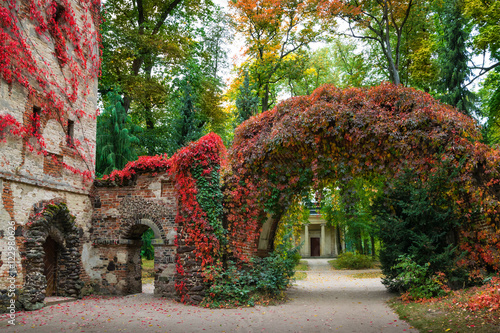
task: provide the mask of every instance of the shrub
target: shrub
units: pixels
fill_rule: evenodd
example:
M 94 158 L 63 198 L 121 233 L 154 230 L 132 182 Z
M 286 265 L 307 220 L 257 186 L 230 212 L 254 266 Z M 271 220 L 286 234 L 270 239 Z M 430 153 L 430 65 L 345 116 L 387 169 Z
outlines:
M 461 165 L 454 166 L 449 163 L 443 163 L 425 176 L 419 176 L 415 170 L 407 169 L 394 179 L 383 195 L 377 198 L 374 203 L 374 211 L 379 229 L 379 235 L 382 242 L 382 247 L 380 251 L 380 259 L 384 276 L 383 283 L 391 290 L 405 291 L 409 286 L 402 284 L 398 276 L 404 272 L 403 266 L 399 265 L 399 257 L 408 256 L 412 258 L 418 266 L 422 267 L 426 266 L 430 273 L 443 272 L 453 282 L 454 286 L 463 286 L 467 279 L 467 274 L 464 270 L 457 267 L 456 263 L 460 256 L 457 249 L 458 227 L 465 222 L 463 217 L 459 212 L 456 198 L 459 194 L 460 187 L 454 182 Z
M 205 299 L 201 306 L 216 307 L 239 306 L 249 305 L 253 306 L 257 300 L 263 296 L 270 298 L 276 298 L 289 286 L 292 279 L 293 279 L 295 266 L 298 262 L 297 249 L 281 252 L 282 253 L 274 252 L 264 258 L 252 258 L 250 265 L 238 265 L 229 261 L 226 268 L 212 268 L 210 272 L 214 278 L 213 284 L 208 288 Z
M 443 273 L 434 274 L 430 269 L 430 262 L 423 265 L 417 264 L 410 256 L 400 256 L 397 264 L 393 268 L 400 273 L 393 279 L 396 284 L 402 287 L 406 292 L 403 296 L 404 299 L 411 300 L 425 299 L 440 296 L 444 296 L 450 291 L 446 286 L 446 279 Z
M 141 253 L 140 252 L 141 257 L 146 259 L 147 260 L 153 260 L 154 258 L 154 248 L 152 244 L 151 245 L 151 241 L 154 237 L 154 233 L 152 229 L 148 228 L 143 234 L 142 236 L 142 240 Z
M 374 266 L 373 262 L 371 257 L 366 255 L 356 254 L 347 252 L 339 255 L 337 260 L 332 260 L 334 267 L 338 269 L 360 269 L 373 268 Z

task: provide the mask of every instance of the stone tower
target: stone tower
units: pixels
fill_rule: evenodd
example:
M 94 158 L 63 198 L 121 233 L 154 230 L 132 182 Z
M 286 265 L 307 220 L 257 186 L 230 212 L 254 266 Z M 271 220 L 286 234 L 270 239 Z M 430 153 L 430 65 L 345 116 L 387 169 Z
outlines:
M 12 289 L 18 294 L 16 306 L 31 309 L 42 307 L 45 296 L 55 294 L 79 297 L 86 277 L 81 257 L 89 245 L 92 208 L 89 196 L 94 176 L 97 97 L 97 79 L 99 72 L 99 48 L 98 21 L 99 3 L 91 0 L 7 0 L 0 4 L 0 136 L 0 307 L 8 305 Z

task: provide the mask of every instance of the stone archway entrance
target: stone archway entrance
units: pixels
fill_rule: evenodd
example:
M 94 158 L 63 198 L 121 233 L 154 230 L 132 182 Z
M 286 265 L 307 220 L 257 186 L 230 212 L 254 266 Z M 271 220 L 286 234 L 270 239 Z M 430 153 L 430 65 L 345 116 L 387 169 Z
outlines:
M 157 268 L 160 259 L 157 254 L 157 248 L 164 244 L 159 227 L 150 219 L 140 219 L 128 229 L 124 237 L 129 240 L 128 249 L 127 274 L 126 273 L 127 285 L 127 294 L 143 293 L 142 286 L 142 262 L 141 258 L 142 236 L 150 227 L 154 234 L 154 238 L 151 243 L 155 248 L 155 253 L 154 258 L 155 264 L 155 268 Z M 155 288 L 156 286 L 156 280 L 155 278 Z
M 80 297 L 83 284 L 80 278 L 81 259 L 79 231 L 74 222 L 75 218 L 70 213 L 65 203 L 57 201 L 48 203 L 43 202 L 34 206 L 34 214 L 30 219 L 25 230 L 26 242 L 26 259 L 23 263 L 25 267 L 25 293 L 20 299 L 27 310 L 34 310 L 43 307 L 45 298 L 54 295 L 61 296 Z

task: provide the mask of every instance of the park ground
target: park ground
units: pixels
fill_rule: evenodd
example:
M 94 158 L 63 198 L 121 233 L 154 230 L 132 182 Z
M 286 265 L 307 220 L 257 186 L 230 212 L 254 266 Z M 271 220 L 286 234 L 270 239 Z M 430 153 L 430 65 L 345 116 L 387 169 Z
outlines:
M 386 303 L 394 295 L 387 292 L 381 283 L 377 271 L 369 270 L 360 275 L 360 271 L 344 271 L 332 270 L 326 260 L 322 259 L 308 260 L 309 268 L 306 280 L 297 280 L 287 293 L 289 299 L 280 305 L 229 309 L 211 309 L 189 306 L 156 297 L 151 292 L 121 297 L 87 297 L 78 301 L 49 306 L 38 311 L 17 313 L 16 326 L 7 326 L 7 319 L 2 317 L 0 321 L 0 331 L 48 333 L 57 332 L 309 332 L 419 332 L 400 319 Z

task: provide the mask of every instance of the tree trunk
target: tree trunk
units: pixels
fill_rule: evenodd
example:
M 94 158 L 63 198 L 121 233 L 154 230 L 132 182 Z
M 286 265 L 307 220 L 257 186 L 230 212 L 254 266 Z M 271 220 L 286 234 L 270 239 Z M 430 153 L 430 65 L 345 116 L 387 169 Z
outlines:
M 376 257 L 375 246 L 375 239 L 373 235 L 374 234 L 370 234 L 371 247 L 372 257 L 374 258 Z
M 266 83 L 265 86 L 264 96 L 262 98 L 262 112 L 264 112 L 268 110 L 269 106 L 269 83 Z
M 354 233 L 355 239 L 356 252 L 360 254 L 363 254 L 363 249 L 362 238 L 360 230 L 356 230 Z
M 344 251 L 342 251 L 341 234 L 341 229 L 337 224 L 337 234 L 336 232 L 337 240 L 337 250 L 338 254 L 340 254 Z

